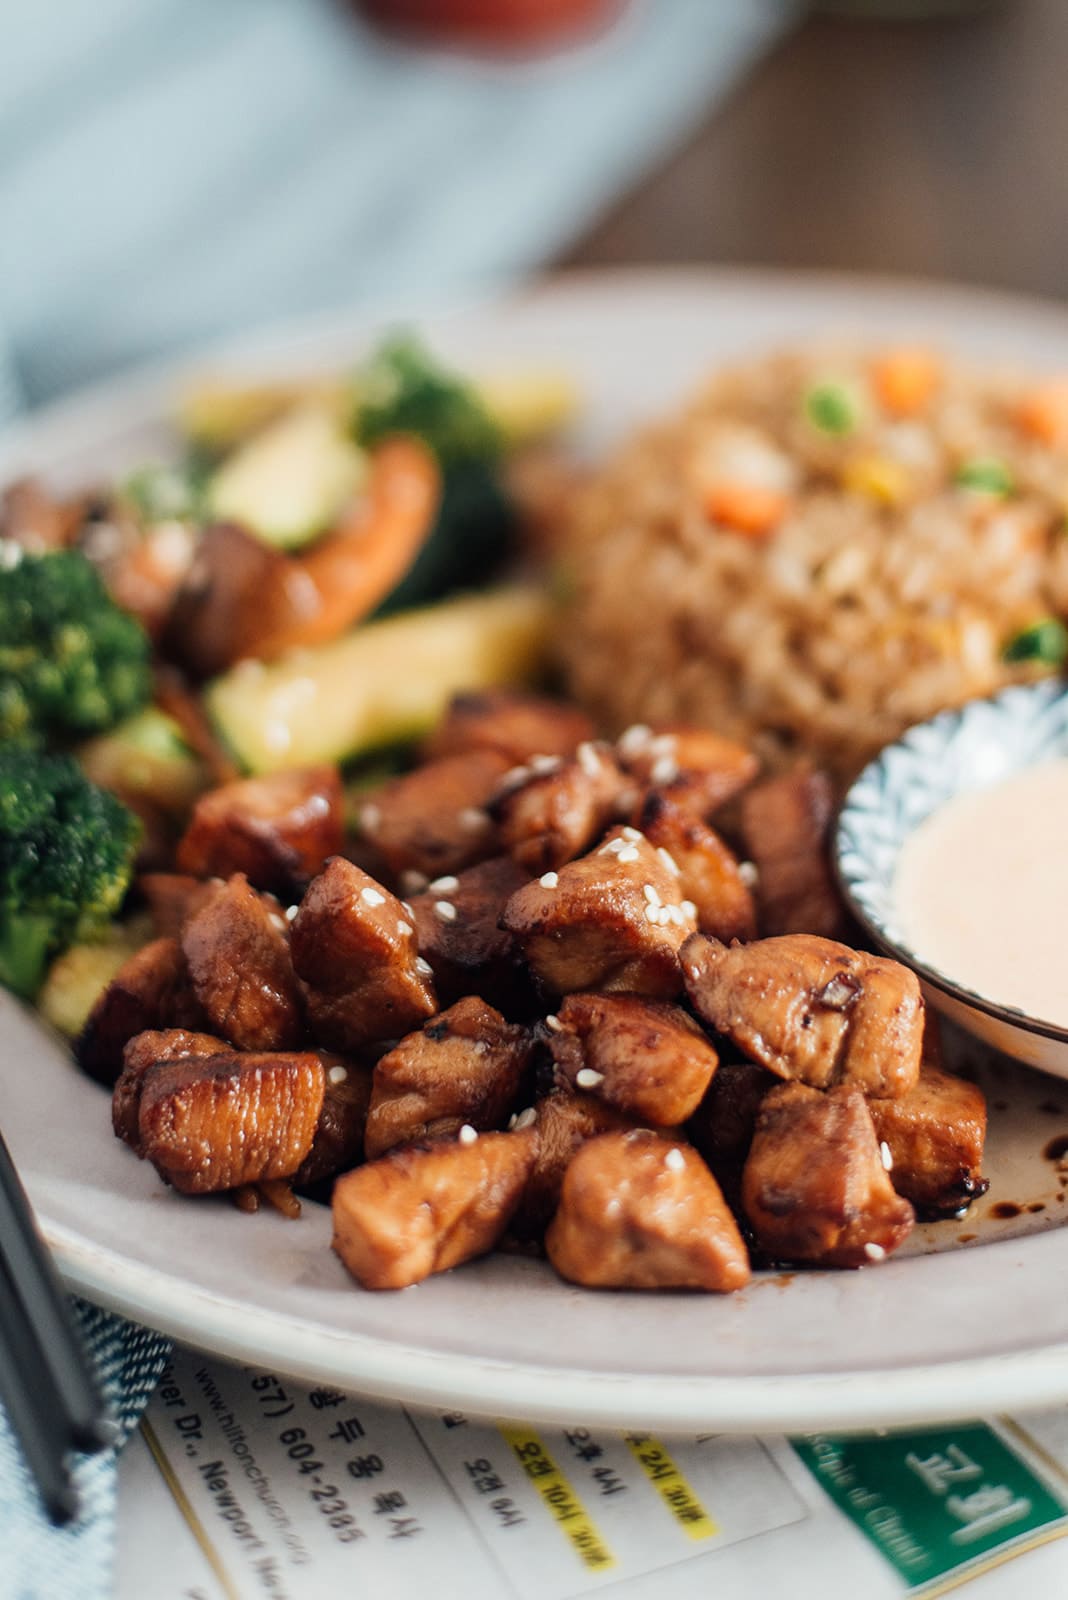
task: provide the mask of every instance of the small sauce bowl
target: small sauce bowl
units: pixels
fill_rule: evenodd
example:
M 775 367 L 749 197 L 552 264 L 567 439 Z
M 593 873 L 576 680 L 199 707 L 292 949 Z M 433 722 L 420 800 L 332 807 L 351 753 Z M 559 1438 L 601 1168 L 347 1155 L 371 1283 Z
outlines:
M 900 926 L 895 894 L 895 880 L 901 851 L 912 832 L 937 810 L 964 793 L 989 787 L 1040 763 L 1068 757 L 1068 687 L 1060 678 L 1007 689 L 989 699 L 975 700 L 911 728 L 866 767 L 849 790 L 839 816 L 834 849 L 834 866 L 842 892 L 855 917 L 885 953 L 915 970 L 928 1002 L 975 1036 L 1004 1054 L 1049 1073 L 1068 1079 L 1068 1030 L 975 991 L 922 960 L 908 944 Z

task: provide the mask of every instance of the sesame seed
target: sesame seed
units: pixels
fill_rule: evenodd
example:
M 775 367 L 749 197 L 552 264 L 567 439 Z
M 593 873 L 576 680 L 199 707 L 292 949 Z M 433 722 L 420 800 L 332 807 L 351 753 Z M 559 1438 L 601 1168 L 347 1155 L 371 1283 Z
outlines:
M 409 919 L 414 918 L 414 913 L 411 905 L 407 900 L 402 900 L 400 903 L 404 912 Z
M 884 1140 L 880 1142 L 880 1154 L 883 1167 L 888 1172 L 892 1170 L 894 1165 L 893 1156 L 889 1146 L 887 1142 Z
M 641 831 L 634 827 L 627 825 L 621 829 L 623 838 L 631 842 L 641 842 L 644 837 Z
M 675 755 L 677 750 L 677 737 L 672 734 L 662 734 L 654 738 L 649 742 L 648 749 L 649 754 L 656 758 Z
M 558 1032 L 563 1030 L 563 1025 L 559 1017 L 554 1014 L 548 1014 L 544 1020 L 546 1025 L 551 1031 Z
M 514 1118 L 511 1125 L 515 1131 L 520 1131 L 535 1124 L 537 1120 L 537 1110 L 533 1107 L 527 1107 Z
M 549 889 L 554 889 L 558 886 L 559 880 L 557 871 L 548 871 L 540 877 L 539 882 L 542 887 Z
M 623 732 L 618 741 L 618 747 L 621 753 L 625 756 L 635 755 L 646 746 L 653 737 L 651 728 L 645 724 L 638 723 L 630 726 Z
M 684 1169 L 685 1165 L 685 1158 L 681 1150 L 676 1147 L 672 1147 L 667 1153 L 665 1157 L 665 1165 L 672 1171 L 680 1171 Z
M 287 921 L 291 922 L 295 919 L 299 912 L 300 906 L 295 904 L 288 907 L 284 914 Z
M 701 976 L 701 969 L 696 963 L 686 964 L 685 970 L 686 974 L 692 981 L 696 982 L 700 980 Z
M 417 972 L 424 976 L 428 976 L 432 975 L 432 967 L 422 956 L 415 959 L 414 965 Z
M 744 885 L 749 888 L 754 888 L 759 880 L 759 870 L 754 862 L 746 860 L 739 863 L 738 870 L 739 877 Z
M 269 914 L 269 921 L 274 928 L 280 931 L 284 931 L 286 927 L 286 923 L 283 916 L 273 912 Z
M 402 937 L 409 937 L 414 931 L 412 925 L 403 919 L 398 919 L 397 924 L 397 932 Z
M 537 775 L 546 775 L 557 771 L 562 764 L 562 760 L 559 756 L 544 754 L 539 754 L 530 758 L 529 765 L 532 772 Z
M 619 854 L 625 847 L 625 842 L 622 838 L 618 836 L 609 840 L 601 846 L 598 852 L 600 854 Z
M 601 758 L 598 752 L 590 741 L 584 741 L 577 746 L 576 757 L 581 768 L 590 778 L 596 778 L 600 776 L 601 770 Z
M 429 885 L 430 892 L 441 893 L 451 892 L 459 888 L 459 879 L 453 875 L 446 875 L 433 880 Z
M 653 885 L 646 883 L 643 887 L 643 895 L 650 905 L 660 905 L 660 897 L 658 892 Z
M 372 833 L 377 830 L 381 822 L 381 811 L 379 805 L 368 803 L 360 808 L 359 817 L 361 827 L 365 833 Z
M 870 1241 L 864 1244 L 864 1254 L 872 1261 L 880 1261 L 885 1259 L 887 1253 L 883 1246 Z
M 681 875 L 681 870 L 674 858 L 666 848 L 661 846 L 657 848 L 657 855 L 666 869 L 672 874 L 677 877 Z
M 490 819 L 486 811 L 477 807 L 464 807 L 458 813 L 458 821 L 461 827 L 470 832 L 478 832 L 489 826 Z
M 504 773 L 499 781 L 499 788 L 504 789 L 520 785 L 526 782 L 531 775 L 531 769 L 525 765 L 518 765 L 509 769 Z
M 680 908 L 681 917 L 692 920 L 696 920 L 697 916 L 697 908 L 694 902 L 688 899 L 684 899 L 681 903 Z
M 661 756 L 654 763 L 650 771 L 650 779 L 655 784 L 669 784 L 677 778 L 679 772 L 678 763 L 670 756 Z
M 592 1068 L 584 1067 L 577 1072 L 575 1081 L 578 1087 L 585 1089 L 592 1089 L 598 1087 L 604 1080 L 604 1074 L 599 1072 Z
M 346 1067 L 339 1064 L 335 1064 L 329 1068 L 327 1076 L 329 1081 L 332 1085 L 336 1085 L 346 1081 L 348 1077 L 348 1071 Z
M 462 1145 L 469 1146 L 476 1142 L 478 1137 L 478 1132 L 471 1124 L 464 1124 L 459 1130 L 458 1137 L 459 1141 Z
M 385 903 L 385 896 L 378 890 L 370 886 L 366 886 L 360 890 L 361 900 L 367 905 L 373 907 L 381 905 Z
M 632 845 L 626 845 L 618 851 L 618 861 L 622 864 L 629 864 L 638 861 L 640 858 L 639 851 Z
M 652 924 L 657 925 L 659 922 L 661 908 L 653 904 L 647 904 L 645 908 L 645 919 Z
M 443 900 L 435 901 L 434 908 L 435 913 L 441 920 L 448 921 L 452 921 L 456 919 L 457 915 L 456 907 L 451 902 Z
M 405 869 L 400 875 L 400 885 L 406 894 L 419 894 L 427 889 L 429 880 L 427 875 L 414 869 Z

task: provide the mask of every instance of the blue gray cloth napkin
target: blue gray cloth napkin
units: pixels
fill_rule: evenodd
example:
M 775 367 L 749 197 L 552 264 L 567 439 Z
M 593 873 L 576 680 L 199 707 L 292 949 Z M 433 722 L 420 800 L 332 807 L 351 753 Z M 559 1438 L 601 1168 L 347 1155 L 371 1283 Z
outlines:
M 0 1591 L 6 1600 L 92 1600 L 109 1592 L 115 1540 L 116 1454 L 131 1430 L 135 1427 L 161 1375 L 170 1350 L 169 1342 L 158 1334 L 114 1316 L 77 1299 L 73 1305 L 87 1351 L 96 1369 L 119 1432 L 115 1450 L 77 1460 L 74 1476 L 82 1509 L 80 1522 L 59 1530 L 52 1527 L 44 1514 L 17 1445 L 0 1410 Z
M 44 7 L 0 0 L 0 419 L 137 361 L 277 317 L 494 287 L 551 258 L 627 184 L 668 150 L 793 18 L 797 0 L 633 0 L 611 31 L 561 54 L 510 62 L 406 49 L 365 28 L 341 0 L 55 0 Z M 93 1600 L 110 1592 L 115 1490 L 114 1456 L 82 1462 L 79 1478 L 86 1512 L 76 1528 L 48 1529 L 0 1413 L 0 1597 Z M 158 1337 L 84 1305 L 78 1311 L 120 1417 L 132 1427 L 158 1376 L 167 1347 Z

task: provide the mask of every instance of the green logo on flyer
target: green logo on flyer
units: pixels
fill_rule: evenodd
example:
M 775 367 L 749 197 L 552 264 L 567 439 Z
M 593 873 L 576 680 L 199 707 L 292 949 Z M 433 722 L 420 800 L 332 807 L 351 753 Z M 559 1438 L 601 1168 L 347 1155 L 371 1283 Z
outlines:
M 986 1424 L 969 1424 L 879 1437 L 840 1438 L 813 1434 L 791 1441 L 792 1448 L 835 1503 L 913 1588 L 919 1589 L 1002 1548 L 1066 1520 L 1066 1508 L 1029 1466 Z

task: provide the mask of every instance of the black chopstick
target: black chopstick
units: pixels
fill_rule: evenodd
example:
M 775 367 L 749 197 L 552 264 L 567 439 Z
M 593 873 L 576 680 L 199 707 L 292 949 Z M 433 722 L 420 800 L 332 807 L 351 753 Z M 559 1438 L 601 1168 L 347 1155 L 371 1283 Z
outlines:
M 72 1322 L 66 1299 L 5 1144 L 0 1135 L 0 1393 L 52 1521 L 68 1521 L 78 1510 L 66 1460 L 71 1451 L 94 1452 L 114 1443 L 115 1431 Z

